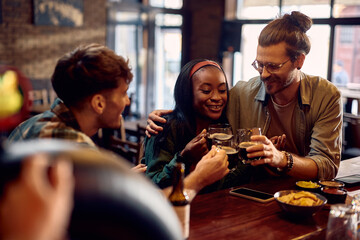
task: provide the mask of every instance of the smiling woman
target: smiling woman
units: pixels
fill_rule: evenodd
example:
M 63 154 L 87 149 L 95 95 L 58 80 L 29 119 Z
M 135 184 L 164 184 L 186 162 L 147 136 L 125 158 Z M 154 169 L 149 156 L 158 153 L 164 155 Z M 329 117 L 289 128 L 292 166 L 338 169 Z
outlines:
M 223 110 L 227 102 L 227 88 L 226 81 L 224 73 L 220 70 L 218 66 L 214 65 L 208 65 L 197 70 L 192 76 L 193 82 L 193 94 L 194 98 L 193 101 L 194 109 L 197 113 L 199 115 L 205 116 L 213 120 L 218 120 L 221 116 Z M 199 62 L 201 63 L 208 64 L 213 62 Z M 202 128 L 202 126 L 197 126 L 198 130 Z M 197 121 L 197 124 L 200 124 L 200 121 Z M 194 68 L 198 66 L 195 64 Z
M 227 123 L 225 113 L 228 97 L 228 86 L 225 74 L 221 66 L 215 62 L 204 59 L 191 61 L 183 67 L 177 79 L 174 91 L 175 103 L 175 107 L 174 111 L 166 116 L 167 123 L 163 125 L 163 131 L 157 135 L 145 140 L 145 156 L 142 161 L 148 166 L 146 174 L 157 184 L 163 189 L 171 184 L 171 174 L 177 161 L 185 162 L 185 174 L 189 174 L 195 167 L 197 163 L 208 151 L 206 135 L 206 130 L 211 123 Z M 219 185 L 213 185 L 210 189 L 226 186 L 226 179 Z M 242 181 L 241 176 L 236 179 Z M 239 183 L 233 180 L 233 184 Z

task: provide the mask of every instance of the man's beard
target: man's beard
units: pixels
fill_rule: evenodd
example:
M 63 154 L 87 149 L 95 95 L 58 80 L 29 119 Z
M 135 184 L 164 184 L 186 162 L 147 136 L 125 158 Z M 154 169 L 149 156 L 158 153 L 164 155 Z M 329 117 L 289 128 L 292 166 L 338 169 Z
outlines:
M 271 76 L 270 76 L 266 78 L 263 78 L 260 76 L 261 81 L 264 83 L 266 92 L 272 95 L 285 89 L 289 86 L 290 86 L 292 82 L 293 82 L 291 78 L 289 78 L 285 81 L 281 81 L 281 80 L 282 79 Z M 271 93 L 271 91 L 273 88 L 277 88 L 275 92 Z M 274 87 L 274 82 L 277 85 L 275 86 Z

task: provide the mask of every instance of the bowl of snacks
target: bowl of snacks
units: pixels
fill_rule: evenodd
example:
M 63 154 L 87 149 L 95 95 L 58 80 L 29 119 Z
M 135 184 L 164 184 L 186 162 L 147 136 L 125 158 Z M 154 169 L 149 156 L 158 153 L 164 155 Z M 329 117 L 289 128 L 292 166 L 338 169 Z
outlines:
M 282 210 L 291 215 L 304 217 L 305 216 L 310 216 L 322 209 L 327 202 L 327 199 L 323 196 L 319 194 L 307 191 L 297 190 L 284 190 L 274 193 L 274 197 L 277 202 Z
M 337 181 L 333 179 L 334 180 L 320 180 L 319 183 L 322 187 L 337 188 L 342 188 L 344 187 L 344 183 L 339 181 Z
M 296 188 L 300 190 L 310 191 L 311 192 L 315 192 L 319 193 L 320 191 L 321 186 L 318 183 L 310 181 L 297 181 L 296 184 Z
M 328 203 L 330 204 L 345 203 L 345 202 L 347 195 L 347 191 L 344 189 L 337 188 L 331 187 L 322 187 L 321 190 L 321 194 L 328 199 Z

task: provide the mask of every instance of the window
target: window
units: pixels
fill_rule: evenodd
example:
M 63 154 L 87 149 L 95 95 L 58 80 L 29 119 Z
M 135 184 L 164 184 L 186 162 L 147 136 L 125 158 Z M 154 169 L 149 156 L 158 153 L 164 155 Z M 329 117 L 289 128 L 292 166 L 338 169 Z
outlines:
M 141 5 L 136 1 L 109 1 L 108 14 L 108 22 L 107 45 L 116 51 L 116 53 L 129 59 L 134 77 L 128 91 L 129 97 L 131 97 L 131 112 L 135 118 L 144 117 L 153 110 L 161 108 L 169 109 L 173 108 L 173 90 L 176 80 L 181 68 L 182 34 L 181 28 L 183 19 L 181 10 L 182 6 L 182 0 L 149 0 L 150 6 Z
M 343 87 L 347 85 L 360 84 L 360 58 L 359 54 L 360 50 L 360 26 L 347 26 L 339 25 L 335 27 L 335 36 L 334 53 L 332 75 L 332 81 L 336 84 Z
M 341 44 L 352 43 L 353 41 L 353 28 L 348 26 L 338 26 L 337 28 L 340 33 L 339 34 L 339 41 Z
M 150 6 L 163 8 L 176 9 L 181 9 L 183 4 L 182 0 L 150 0 Z
M 330 0 L 283 0 L 282 4 L 282 14 L 285 13 L 289 13 L 293 11 L 299 11 L 303 13 L 312 18 L 329 18 L 330 16 Z
M 330 26 L 326 25 L 314 24 L 307 33 L 310 39 L 311 43 L 311 49 L 309 53 L 306 57 L 302 70 L 306 73 L 311 75 L 320 76 L 327 79 L 328 66 L 329 52 Z
M 334 2 L 333 12 L 333 16 L 336 18 L 343 18 L 360 17 L 360 10 L 359 12 L 360 4 L 360 0 L 335 0 Z
M 156 43 L 155 50 L 156 54 L 155 63 L 156 69 L 155 73 L 156 83 L 155 109 L 173 109 L 174 105 L 174 101 L 173 92 L 176 80 L 181 68 L 181 50 L 182 36 L 180 28 L 182 24 L 182 15 L 166 14 L 156 14 L 156 24 L 155 39 Z
M 312 75 L 317 75 L 329 79 L 334 82 L 338 75 L 339 63 L 348 76 L 348 86 L 360 88 L 360 0 L 297 0 L 267 1 L 255 1 L 237 0 L 237 20 L 232 20 L 242 27 L 241 36 L 240 51 L 232 54 L 233 61 L 229 61 L 227 57 L 224 62 L 232 64 L 233 68 L 227 66 L 223 66 L 228 69 L 233 69 L 229 76 L 233 76 L 232 80 L 234 84 L 240 80 L 247 80 L 259 74 L 250 66 L 256 55 L 257 39 L 260 32 L 267 22 L 272 20 L 280 14 L 289 13 L 294 10 L 299 11 L 313 18 L 313 26 L 307 33 L 310 38 L 312 46 L 303 67 L 303 71 Z M 222 56 L 228 56 L 226 53 Z
M 242 30 L 241 49 L 240 53 L 236 54 L 235 57 L 234 72 L 234 76 L 233 85 L 235 85 L 237 81 L 242 80 L 248 80 L 253 77 L 258 75 L 258 72 L 250 64 L 255 60 L 256 56 L 257 44 L 258 40 L 258 36 L 260 32 L 265 26 L 265 24 L 244 24 Z
M 141 90 L 143 87 L 141 70 L 144 63 L 143 52 L 143 44 L 141 40 L 144 26 L 141 18 L 141 14 L 137 11 L 114 11 L 112 21 L 115 24 L 110 24 L 108 28 L 108 46 L 114 50 L 118 54 L 129 60 L 133 75 L 134 75 L 133 80 L 129 87 L 128 94 L 131 99 L 131 112 L 136 116 L 140 115 L 143 98 L 141 98 L 144 94 Z
M 267 19 L 274 18 L 279 12 L 278 0 L 255 1 L 253 1 L 255 0 L 245 0 L 241 1 L 238 1 L 237 12 L 236 16 L 240 19 Z

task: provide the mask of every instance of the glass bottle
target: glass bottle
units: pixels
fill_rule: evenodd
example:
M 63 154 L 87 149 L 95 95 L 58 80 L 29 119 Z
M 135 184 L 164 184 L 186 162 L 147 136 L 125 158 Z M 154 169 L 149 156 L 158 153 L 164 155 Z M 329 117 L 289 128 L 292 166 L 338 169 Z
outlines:
M 184 163 L 178 162 L 177 162 L 174 169 L 173 170 L 173 177 L 172 175 L 173 187 L 172 192 L 169 197 L 169 200 L 173 206 L 174 209 L 178 217 L 182 227 L 183 237 L 186 240 L 189 236 L 189 230 L 190 212 L 190 208 L 189 199 L 188 195 L 184 191 L 184 177 L 185 167 Z

